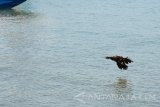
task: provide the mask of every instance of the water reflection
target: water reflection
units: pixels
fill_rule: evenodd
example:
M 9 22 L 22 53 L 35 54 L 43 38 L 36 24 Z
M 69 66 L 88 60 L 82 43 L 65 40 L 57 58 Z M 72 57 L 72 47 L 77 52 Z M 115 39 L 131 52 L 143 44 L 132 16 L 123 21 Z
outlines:
M 132 88 L 133 84 L 132 86 L 131 82 L 129 82 L 126 78 L 120 77 L 119 76 L 116 80 L 116 83 L 115 81 L 114 86 L 113 93 L 121 97 L 121 96 L 125 97 L 133 95 L 132 94 Z
M 15 17 L 20 16 L 29 17 L 34 16 L 34 13 L 30 11 L 22 10 L 8 9 L 4 10 L 0 10 L 0 17 Z
M 118 78 L 116 84 L 117 87 L 120 88 L 127 88 L 127 81 L 128 83 L 127 79 L 126 79 L 119 77 Z

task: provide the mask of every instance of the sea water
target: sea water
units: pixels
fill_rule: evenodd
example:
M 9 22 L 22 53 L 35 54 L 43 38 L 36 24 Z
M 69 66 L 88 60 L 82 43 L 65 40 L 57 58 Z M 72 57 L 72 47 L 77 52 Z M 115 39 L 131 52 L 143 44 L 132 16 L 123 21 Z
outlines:
M 160 56 L 160 4 L 159 0 L 84 0 L 28 0 L 27 2 L 11 10 L 0 10 L 0 107 L 159 107 L 160 105 L 160 89 L 160 70 Z M 128 70 L 120 70 L 116 65 L 116 63 L 105 59 L 106 56 L 110 56 L 114 55 L 129 56 L 135 62 L 129 65 Z

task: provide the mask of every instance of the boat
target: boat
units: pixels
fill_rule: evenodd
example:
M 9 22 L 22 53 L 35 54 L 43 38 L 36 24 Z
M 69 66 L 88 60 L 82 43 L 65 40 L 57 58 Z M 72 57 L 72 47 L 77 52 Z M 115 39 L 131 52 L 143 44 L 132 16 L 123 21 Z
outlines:
M 0 9 L 10 9 L 26 1 L 27 0 L 0 0 Z

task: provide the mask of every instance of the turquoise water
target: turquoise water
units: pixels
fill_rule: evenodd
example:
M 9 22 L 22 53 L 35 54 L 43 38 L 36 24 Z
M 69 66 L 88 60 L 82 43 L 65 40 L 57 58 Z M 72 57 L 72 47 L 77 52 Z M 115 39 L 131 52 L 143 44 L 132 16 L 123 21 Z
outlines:
M 0 106 L 3 107 L 81 107 L 159 107 L 160 103 L 159 89 L 160 89 L 159 73 L 160 67 L 159 65 L 160 61 L 160 48 L 160 1 L 158 0 L 150 1 L 152 0 L 114 0 L 87 0 L 28 0 L 27 2 L 11 10 L 0 10 Z M 135 62 L 129 65 L 129 69 L 126 71 L 122 71 L 117 68 L 115 63 L 104 58 L 111 55 L 119 55 L 128 56 Z

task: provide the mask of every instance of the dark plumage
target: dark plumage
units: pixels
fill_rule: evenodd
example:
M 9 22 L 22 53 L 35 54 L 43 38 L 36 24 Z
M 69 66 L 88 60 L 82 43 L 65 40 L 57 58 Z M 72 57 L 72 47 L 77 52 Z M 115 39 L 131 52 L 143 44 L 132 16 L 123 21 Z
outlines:
M 128 58 L 129 57 L 124 58 L 121 56 L 113 56 L 111 57 L 106 57 L 106 59 L 111 59 L 111 60 L 116 62 L 119 69 L 122 69 L 127 70 L 128 68 L 127 64 L 132 63 L 130 62 L 134 62 L 132 60 Z

